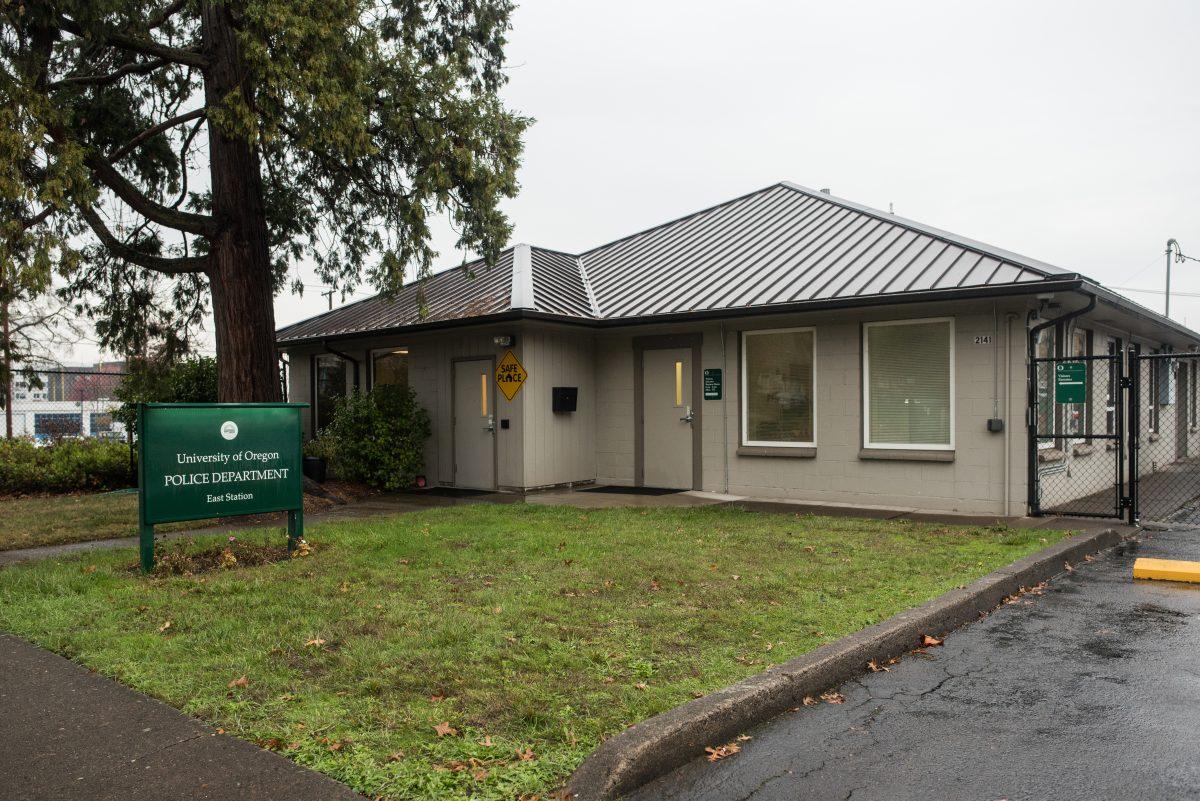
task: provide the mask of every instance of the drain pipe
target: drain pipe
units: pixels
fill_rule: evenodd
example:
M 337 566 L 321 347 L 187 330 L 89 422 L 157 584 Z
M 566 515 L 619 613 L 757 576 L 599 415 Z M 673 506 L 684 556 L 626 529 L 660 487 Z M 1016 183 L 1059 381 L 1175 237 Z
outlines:
M 1096 295 L 1089 293 L 1079 293 L 1088 298 L 1088 304 L 1077 310 L 1065 313 L 1056 318 L 1050 319 L 1030 328 L 1028 332 L 1027 357 L 1029 373 L 1027 384 L 1027 432 L 1028 490 L 1027 497 L 1030 513 L 1036 513 L 1038 509 L 1037 484 L 1037 466 L 1036 453 L 1037 449 L 1035 419 L 1037 403 L 1037 364 L 1035 358 L 1037 336 L 1043 330 L 1052 326 L 1075 319 L 1093 310 L 1096 305 Z
M 322 345 L 329 353 L 349 361 L 353 366 L 354 390 L 356 393 L 361 391 L 360 378 L 360 361 L 346 353 L 336 350 L 330 346 L 327 341 L 322 340 Z
M 1004 493 L 1003 511 L 1005 517 L 1011 517 L 1012 506 L 1011 495 L 1012 482 L 1011 467 L 1012 429 L 1011 421 L 1012 389 L 1011 363 L 1012 355 L 1012 324 L 1017 318 L 1017 314 L 1012 312 L 1005 313 L 1004 376 L 1004 398 L 1003 411 L 1005 423 L 1004 434 L 1004 479 L 1003 483 Z
M 723 494 L 729 495 L 729 453 L 728 430 L 727 399 L 730 384 L 726 348 L 726 335 L 725 326 L 723 321 L 720 325 L 722 371 L 722 408 L 723 430 Z M 740 426 L 740 419 L 737 424 Z

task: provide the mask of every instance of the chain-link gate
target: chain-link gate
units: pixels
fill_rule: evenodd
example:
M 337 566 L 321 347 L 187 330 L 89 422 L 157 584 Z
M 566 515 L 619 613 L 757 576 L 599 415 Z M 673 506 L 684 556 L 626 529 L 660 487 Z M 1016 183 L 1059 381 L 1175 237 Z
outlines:
M 1129 519 L 1200 525 L 1200 430 L 1197 417 L 1197 383 L 1200 376 L 1200 354 L 1146 354 L 1134 352 L 1130 356 L 1129 479 L 1132 513 Z
M 1051 514 L 1097 517 L 1121 517 L 1128 502 L 1125 490 L 1124 405 L 1127 382 L 1124 378 L 1122 353 L 1117 352 L 1101 355 L 1070 357 L 1038 357 L 1030 360 L 1029 389 L 1030 510 L 1034 515 Z

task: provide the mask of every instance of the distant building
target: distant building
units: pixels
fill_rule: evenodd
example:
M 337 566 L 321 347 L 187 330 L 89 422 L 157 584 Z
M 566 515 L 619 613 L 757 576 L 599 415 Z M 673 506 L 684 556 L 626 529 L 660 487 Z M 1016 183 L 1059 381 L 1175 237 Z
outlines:
M 125 362 L 103 362 L 95 364 L 56 366 L 46 366 L 38 370 L 33 381 L 22 375 L 14 376 L 12 391 L 13 405 L 13 435 L 44 441 L 72 437 L 124 436 L 124 427 L 112 414 L 122 405 L 115 397 L 115 391 L 125 373 Z

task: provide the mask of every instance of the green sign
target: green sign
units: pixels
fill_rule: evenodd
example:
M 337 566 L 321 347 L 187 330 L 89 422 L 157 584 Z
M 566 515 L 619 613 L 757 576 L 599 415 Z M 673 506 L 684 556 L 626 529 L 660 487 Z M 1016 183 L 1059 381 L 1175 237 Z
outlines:
M 1087 375 L 1087 362 L 1059 362 L 1055 364 L 1055 401 L 1060 404 L 1081 403 L 1086 403 Z
M 142 567 L 146 572 L 153 567 L 153 525 L 160 523 L 280 511 L 289 511 L 289 549 L 294 548 L 302 533 L 301 409 L 307 404 L 140 404 L 138 409 L 139 481 L 139 517 Z
M 703 398 L 706 400 L 718 400 L 722 399 L 723 384 L 722 369 L 718 368 L 705 368 L 703 371 Z

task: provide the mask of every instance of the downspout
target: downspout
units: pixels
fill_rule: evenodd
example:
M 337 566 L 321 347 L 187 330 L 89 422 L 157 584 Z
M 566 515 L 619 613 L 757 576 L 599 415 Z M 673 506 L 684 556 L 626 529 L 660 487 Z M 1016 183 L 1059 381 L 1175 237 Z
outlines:
M 721 351 L 722 359 L 722 395 L 723 443 L 723 494 L 729 495 L 729 451 L 728 432 L 727 395 L 729 387 L 729 375 L 726 348 L 726 334 L 724 322 L 720 326 Z
M 1011 356 L 1012 324 L 1018 316 L 1014 313 L 1008 311 L 1005 316 L 1004 377 L 1004 406 L 1003 411 L 1005 423 L 1004 430 L 1004 476 L 1003 483 L 1004 493 L 1003 512 L 1005 517 L 1012 517 L 1011 488 L 1012 481 L 1011 472 L 1011 456 L 1012 438 L 1011 411 L 1012 399 Z
M 1027 432 L 1028 488 L 1027 498 L 1030 514 L 1036 513 L 1038 508 L 1037 489 L 1037 449 L 1035 421 L 1037 372 L 1037 365 L 1035 361 L 1035 347 L 1038 334 L 1043 330 L 1052 326 L 1075 319 L 1093 310 L 1096 305 L 1096 295 L 1088 293 L 1080 293 L 1088 297 L 1088 303 L 1082 308 L 1045 321 L 1030 328 L 1028 332 L 1027 355 L 1028 372 L 1027 389 Z
M 353 366 L 353 378 L 354 390 L 356 393 L 361 391 L 360 378 L 360 364 L 359 360 L 343 352 L 341 352 L 329 346 L 326 340 L 322 340 L 322 346 L 330 353 L 351 362 Z

